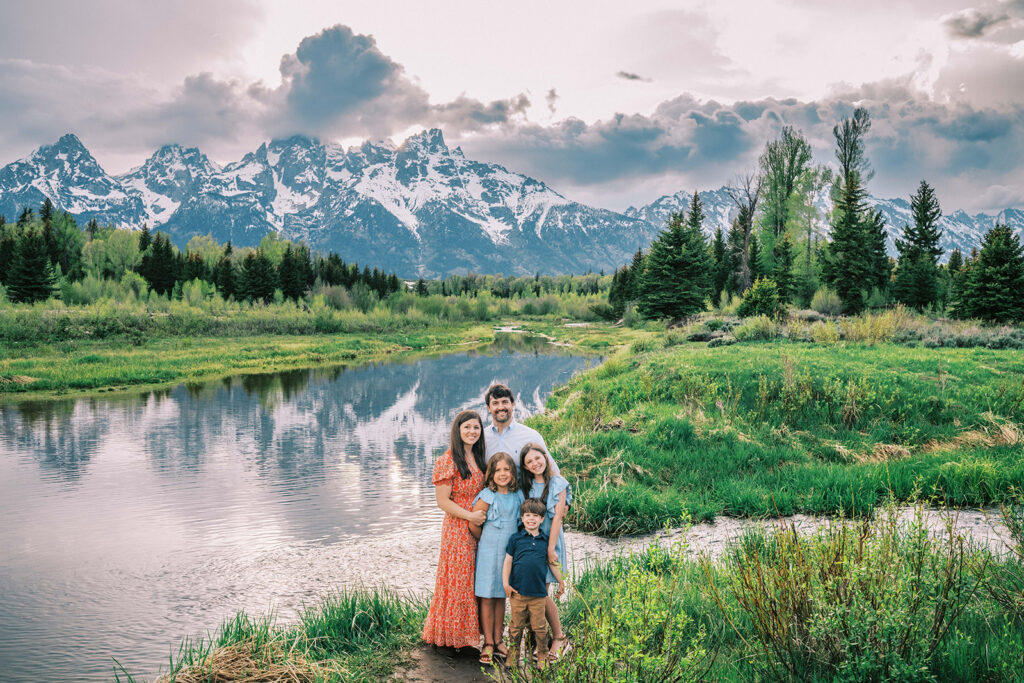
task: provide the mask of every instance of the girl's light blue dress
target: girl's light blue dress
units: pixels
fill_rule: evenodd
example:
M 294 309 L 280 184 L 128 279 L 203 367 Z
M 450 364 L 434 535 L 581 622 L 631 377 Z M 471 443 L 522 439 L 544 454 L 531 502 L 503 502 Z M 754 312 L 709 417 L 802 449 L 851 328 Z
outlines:
M 510 537 L 517 531 L 520 519 L 519 513 L 524 497 L 521 491 L 502 494 L 485 487 L 473 501 L 474 506 L 480 499 L 488 504 L 487 517 L 478 543 L 475 576 L 475 596 L 486 598 L 506 598 L 501 575 L 506 553 L 506 547 Z
M 565 502 L 567 507 L 571 504 L 572 498 L 571 489 L 567 480 L 557 475 L 550 480 L 548 490 L 548 496 L 546 501 L 547 511 L 541 526 L 541 532 L 549 538 L 559 494 L 564 490 L 566 495 Z M 564 578 L 568 569 L 566 559 L 564 533 L 560 530 L 555 549 Z M 544 483 L 534 481 L 531 486 L 530 493 L 530 498 L 539 498 L 543 495 Z M 551 583 L 557 583 L 557 580 L 548 568 L 546 582 Z

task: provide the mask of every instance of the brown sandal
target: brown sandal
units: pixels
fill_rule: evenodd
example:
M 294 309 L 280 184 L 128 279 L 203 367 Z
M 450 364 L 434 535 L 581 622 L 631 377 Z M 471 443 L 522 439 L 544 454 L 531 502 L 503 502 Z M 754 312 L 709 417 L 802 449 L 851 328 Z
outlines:
M 484 645 L 478 660 L 482 664 L 493 664 L 494 645 L 490 643 L 484 643 Z

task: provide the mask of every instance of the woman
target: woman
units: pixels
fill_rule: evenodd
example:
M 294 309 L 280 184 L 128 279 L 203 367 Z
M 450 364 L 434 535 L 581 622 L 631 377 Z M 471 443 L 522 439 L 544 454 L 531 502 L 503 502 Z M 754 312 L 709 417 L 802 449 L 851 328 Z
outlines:
M 468 646 L 478 648 L 481 641 L 478 605 L 474 592 L 475 566 L 477 543 L 469 528 L 469 524 L 482 525 L 487 518 L 484 510 L 472 510 L 474 498 L 482 491 L 485 466 L 485 451 L 482 422 L 475 411 L 463 411 L 456 416 L 451 429 L 449 449 L 435 463 L 432 479 L 438 507 L 446 513 L 442 528 L 442 539 L 434 593 L 422 633 L 422 640 L 435 645 L 459 648 Z

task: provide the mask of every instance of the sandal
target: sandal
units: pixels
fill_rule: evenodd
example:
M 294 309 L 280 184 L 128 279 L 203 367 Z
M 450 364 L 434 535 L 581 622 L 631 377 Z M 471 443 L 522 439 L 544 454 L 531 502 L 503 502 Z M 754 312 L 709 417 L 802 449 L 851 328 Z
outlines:
M 560 637 L 553 637 L 549 649 L 547 657 L 549 662 L 556 662 L 560 660 L 565 653 L 568 645 L 567 640 L 564 636 Z
M 490 643 L 485 643 L 478 659 L 479 663 L 484 664 L 492 664 L 493 661 L 494 645 Z

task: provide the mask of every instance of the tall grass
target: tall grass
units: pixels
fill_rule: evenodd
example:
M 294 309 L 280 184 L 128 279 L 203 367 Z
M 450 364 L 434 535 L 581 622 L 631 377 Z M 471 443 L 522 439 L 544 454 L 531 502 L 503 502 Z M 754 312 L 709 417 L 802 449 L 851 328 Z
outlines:
M 1024 463 L 1018 455 L 1024 442 L 1024 358 L 1011 351 L 911 349 L 892 345 L 829 347 L 768 342 L 752 349 L 741 345 L 710 349 L 694 345 L 645 350 L 641 355 L 619 355 L 601 367 L 574 378 L 549 399 L 549 413 L 532 418 L 574 486 L 575 499 L 568 521 L 582 529 L 608 534 L 651 531 L 688 514 L 699 520 L 721 514 L 744 516 L 808 513 L 867 512 L 884 501 L 890 491 L 905 499 L 920 485 L 925 494 L 949 505 L 987 505 L 1002 502 L 1013 487 L 1024 487 Z
M 303 610 L 297 624 L 279 627 L 273 615 L 253 617 L 241 612 L 226 620 L 214 634 L 194 639 L 186 638 L 169 660 L 167 673 L 159 678 L 160 683 L 210 683 L 214 681 L 242 680 L 254 682 L 273 681 L 384 681 L 403 660 L 403 653 L 415 641 L 427 608 L 422 601 L 398 595 L 386 589 L 356 589 L 334 593 Z

